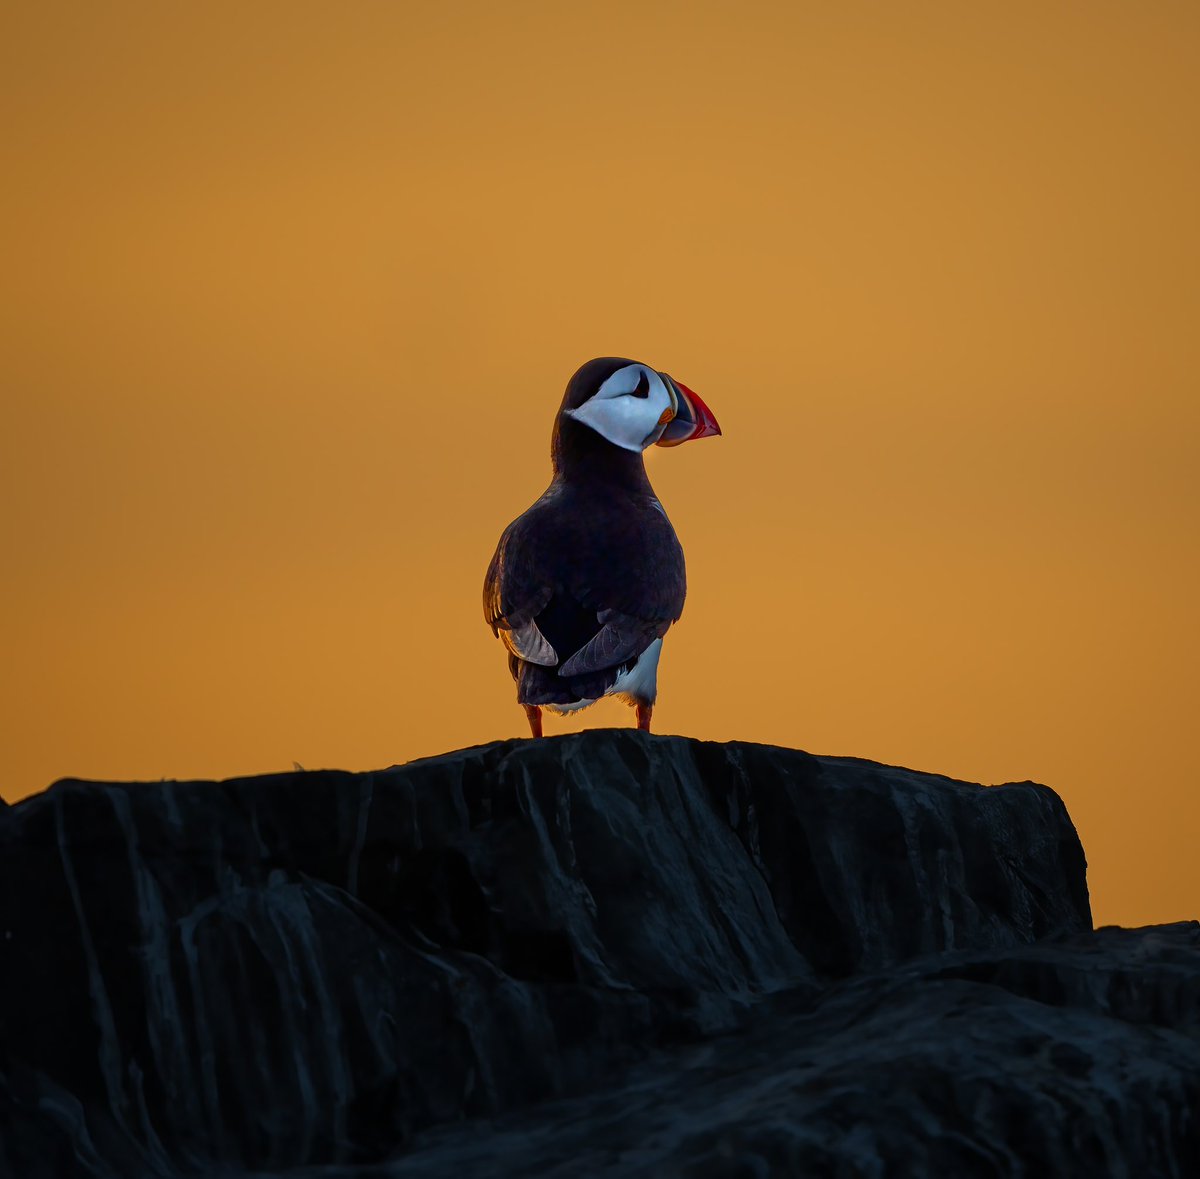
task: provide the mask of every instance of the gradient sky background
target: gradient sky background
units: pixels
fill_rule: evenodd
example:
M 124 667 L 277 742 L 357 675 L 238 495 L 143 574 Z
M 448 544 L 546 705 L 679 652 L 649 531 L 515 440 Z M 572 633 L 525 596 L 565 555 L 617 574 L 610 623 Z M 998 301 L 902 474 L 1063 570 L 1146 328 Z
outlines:
M 66 775 L 115 778 L 227 776 L 304 766 L 366 769 L 526 732 L 500 648 L 481 621 L 480 582 L 499 531 L 546 486 L 551 420 L 568 375 L 591 355 L 624 354 L 665 369 L 695 388 L 719 416 L 726 437 L 649 455 L 651 474 L 689 556 L 689 607 L 664 649 L 656 730 L 867 757 L 986 782 L 1036 778 L 1063 794 L 1087 847 L 1096 920 L 1137 924 L 1200 913 L 1196 723 L 1200 577 L 1200 7 L 1193 3 L 987 4 L 524 3 L 206 3 L 7 5 L 0 19 L 2 311 L 0 788 L 11 801 Z M 633 722 L 628 708 L 611 701 L 547 731 Z

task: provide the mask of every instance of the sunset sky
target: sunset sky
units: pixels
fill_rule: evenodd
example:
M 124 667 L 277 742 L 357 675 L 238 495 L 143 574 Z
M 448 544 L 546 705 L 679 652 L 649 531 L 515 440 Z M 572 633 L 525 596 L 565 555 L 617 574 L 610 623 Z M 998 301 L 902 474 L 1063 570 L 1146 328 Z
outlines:
M 0 431 L 0 790 L 12 801 L 63 777 L 220 777 L 305 766 L 368 769 L 527 732 L 499 646 L 483 623 L 479 587 L 497 536 L 546 486 L 551 422 L 568 376 L 586 358 L 615 353 L 665 369 L 697 391 L 719 417 L 725 437 L 650 454 L 648 469 L 688 554 L 689 605 L 664 646 L 656 731 L 860 756 L 983 782 L 1034 778 L 1060 791 L 1085 841 L 1096 921 L 1135 924 L 1200 916 L 1197 678 L 1200 656 L 1200 7 L 1194 3 L 967 4 L 217 2 L 7 4 L 0 25 L 3 427 Z M 630 709 L 610 701 L 546 731 L 632 723 Z

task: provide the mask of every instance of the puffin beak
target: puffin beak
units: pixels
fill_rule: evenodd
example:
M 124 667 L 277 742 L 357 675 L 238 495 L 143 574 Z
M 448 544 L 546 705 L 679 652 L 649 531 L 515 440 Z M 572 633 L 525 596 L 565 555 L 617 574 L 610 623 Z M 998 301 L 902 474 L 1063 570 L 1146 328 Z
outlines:
M 692 390 L 663 373 L 663 379 L 676 402 L 674 415 L 666 425 L 656 444 L 660 446 L 674 446 L 693 439 L 721 435 L 721 430 L 714 415 L 699 397 Z

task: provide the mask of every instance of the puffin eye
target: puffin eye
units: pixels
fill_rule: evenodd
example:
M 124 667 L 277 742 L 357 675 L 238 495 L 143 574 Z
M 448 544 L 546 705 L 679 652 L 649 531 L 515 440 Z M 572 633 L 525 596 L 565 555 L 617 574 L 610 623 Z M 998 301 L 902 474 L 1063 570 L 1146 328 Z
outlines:
M 643 369 L 640 375 L 639 380 L 637 385 L 630 395 L 639 398 L 647 398 L 649 393 L 649 384 L 647 375 Z

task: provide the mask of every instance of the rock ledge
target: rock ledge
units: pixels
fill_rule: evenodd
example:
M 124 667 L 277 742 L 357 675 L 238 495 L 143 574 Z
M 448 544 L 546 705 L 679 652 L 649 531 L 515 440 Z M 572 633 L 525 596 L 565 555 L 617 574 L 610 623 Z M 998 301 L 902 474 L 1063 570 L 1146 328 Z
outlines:
M 814 757 L 799 751 L 600 730 L 560 738 L 492 744 L 373 773 L 304 772 L 216 782 L 63 783 L 0 813 L 0 962 L 7 991 L 0 1063 L 0 1165 L 16 1176 L 216 1173 L 411 1174 L 731 1174 L 758 1158 L 761 1173 L 900 1173 L 1021 1174 L 1028 1160 L 1054 1158 L 1060 1175 L 1148 1160 L 1167 1175 L 1198 1154 L 1200 944 L 1195 926 L 1091 933 L 1083 851 L 1060 799 L 1032 782 L 986 788 L 854 759 Z

